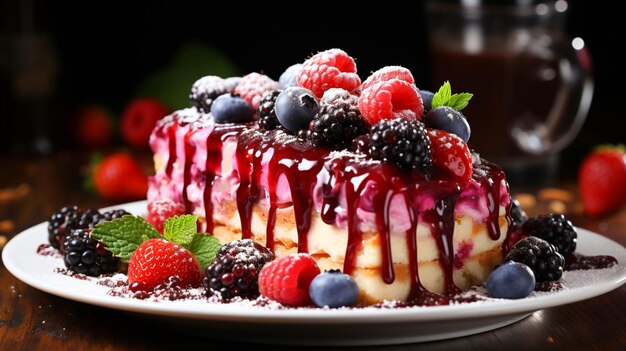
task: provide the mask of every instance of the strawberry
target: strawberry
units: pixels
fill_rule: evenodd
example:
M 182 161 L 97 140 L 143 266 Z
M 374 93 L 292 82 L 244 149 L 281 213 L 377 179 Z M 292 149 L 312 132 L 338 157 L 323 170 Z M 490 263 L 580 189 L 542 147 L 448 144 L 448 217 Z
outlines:
M 461 188 L 465 188 L 468 184 L 473 171 L 473 166 L 471 154 L 466 143 L 457 135 L 440 130 L 434 129 L 427 129 L 427 134 L 430 140 L 431 146 L 431 155 L 434 167 L 437 173 L 442 174 L 444 179 L 448 179 L 458 184 Z
M 137 161 L 127 153 L 119 152 L 105 157 L 95 168 L 92 175 L 92 180 L 97 193 L 104 198 L 112 200 L 135 200 L 145 198 L 148 187 L 148 180 Z
M 175 277 L 176 285 L 183 287 L 188 286 L 200 286 L 202 278 L 202 273 L 200 265 L 196 257 L 189 251 L 176 243 L 163 239 L 151 239 L 142 243 L 135 251 L 132 255 L 128 264 L 128 277 L 130 290 L 135 292 L 142 291 L 150 292 L 159 285 L 172 282 L 172 277 Z
M 156 228 L 159 233 L 163 234 L 163 229 L 164 223 L 168 218 L 173 217 L 177 215 L 181 215 L 185 213 L 185 207 L 183 204 L 175 202 L 169 199 L 158 199 L 160 200 L 153 201 L 148 204 L 148 215 L 145 220 Z
M 89 147 L 101 147 L 110 143 L 113 136 L 113 124 L 111 115 L 103 108 L 98 106 L 86 106 L 77 110 L 74 119 L 74 138 L 78 144 Z
M 151 98 L 140 98 L 132 101 L 126 106 L 122 114 L 121 123 L 121 134 L 124 140 L 129 144 L 138 148 L 147 148 L 150 135 L 155 126 L 157 121 L 170 113 L 170 109 L 158 100 Z
M 618 147 L 603 147 L 588 155 L 583 161 L 580 167 L 578 177 L 578 183 L 585 213 L 594 216 L 603 215 L 619 208 L 626 203 L 626 156 L 624 146 Z
M 313 258 L 307 254 L 302 253 L 298 254 L 293 254 L 274 261 L 267 263 L 261 270 L 258 281 L 260 294 L 285 305 L 294 307 L 310 305 L 311 301 L 309 294 L 309 287 L 313 279 L 320 274 L 320 270 Z

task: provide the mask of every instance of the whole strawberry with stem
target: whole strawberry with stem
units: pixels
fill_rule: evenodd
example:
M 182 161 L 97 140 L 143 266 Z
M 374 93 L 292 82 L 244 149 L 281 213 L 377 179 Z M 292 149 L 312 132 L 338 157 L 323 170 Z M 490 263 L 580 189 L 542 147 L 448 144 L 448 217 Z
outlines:
M 215 257 L 220 247 L 218 240 L 209 234 L 197 233 L 197 217 L 192 215 L 183 215 L 169 218 L 163 225 L 163 237 L 156 229 L 140 216 L 127 216 L 108 222 L 99 223 L 91 233 L 92 237 L 105 245 L 113 255 L 128 263 L 128 269 L 129 289 L 143 296 L 154 292 L 155 288 L 163 286 L 197 287 L 201 285 L 204 270 Z
M 598 148 L 584 159 L 580 167 L 578 177 L 578 184 L 585 213 L 594 216 L 598 216 L 606 214 L 619 208 L 626 204 L 626 149 L 623 144 L 619 146 L 603 146 Z

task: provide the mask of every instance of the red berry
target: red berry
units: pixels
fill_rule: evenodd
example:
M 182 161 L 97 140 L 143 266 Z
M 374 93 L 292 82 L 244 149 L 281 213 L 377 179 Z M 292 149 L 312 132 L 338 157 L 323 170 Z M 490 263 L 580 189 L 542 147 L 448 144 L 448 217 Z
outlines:
M 589 155 L 584 159 L 579 170 L 578 180 L 584 211 L 588 214 L 594 216 L 602 215 L 617 209 L 626 204 L 626 155 L 623 149 L 615 148 L 604 148 Z
M 233 93 L 238 94 L 252 106 L 254 110 L 257 110 L 260 104 L 262 97 L 267 93 L 279 89 L 279 84 L 268 76 L 254 72 L 241 78 Z
M 320 274 L 320 270 L 315 261 L 309 254 L 292 254 L 281 259 L 269 262 L 262 269 L 259 275 L 259 290 L 262 295 L 268 298 L 279 302 L 285 305 L 294 307 L 301 306 L 305 306 L 311 304 L 309 293 L 309 286 L 314 277 Z
M 414 79 L 412 74 L 407 68 L 400 66 L 387 66 L 378 70 L 370 75 L 361 86 L 361 89 L 364 90 L 377 83 L 394 79 L 399 79 L 405 81 L 410 84 L 414 84 Z
M 197 259 L 191 252 L 177 244 L 163 239 L 150 239 L 141 244 L 132 255 L 128 264 L 128 277 L 130 289 L 135 292 L 140 291 L 151 291 L 159 285 L 174 281 L 181 287 L 190 286 L 198 286 L 201 284 L 202 276 L 200 265 Z M 178 279 L 169 279 L 174 276 Z
M 140 98 L 132 101 L 126 106 L 122 114 L 121 121 L 121 134 L 124 140 L 129 144 L 138 148 L 147 148 L 150 135 L 156 124 L 156 122 L 170 113 L 170 109 L 158 100 L 151 98 Z
M 302 69 L 297 78 L 298 85 L 310 90 L 320 99 L 326 90 L 333 88 L 342 88 L 353 94 L 359 88 L 361 81 L 358 75 L 355 60 L 345 52 L 339 49 L 331 49 L 326 51 L 320 52 L 305 61 L 303 65 Z
M 93 184 L 98 194 L 104 198 L 114 200 L 135 200 L 145 198 L 147 193 L 148 185 L 148 181 L 147 177 L 136 160 L 126 153 L 120 152 L 105 157 L 100 163 L 95 166 L 92 177 Z
M 389 119 L 402 118 L 412 120 L 419 120 L 422 116 L 424 110 L 421 97 L 417 88 L 412 84 L 400 79 L 394 78 L 389 80 L 376 83 L 361 92 L 358 105 L 361 112 L 365 119 L 372 125 L 373 125 L 384 119 Z
M 149 223 L 155 227 L 159 233 L 163 234 L 163 225 L 165 221 L 169 218 L 174 216 L 179 215 L 185 214 L 185 208 L 184 204 L 175 202 L 169 199 L 158 199 L 160 200 L 153 201 L 148 204 L 148 214 L 146 219 L 148 223 Z
M 467 145 L 462 139 L 454 134 L 435 129 L 428 129 L 427 134 L 431 143 L 431 155 L 434 168 L 441 178 L 456 182 L 462 189 L 466 187 L 470 181 L 473 169 L 472 157 Z
M 91 106 L 78 109 L 74 120 L 74 136 L 76 141 L 81 145 L 92 147 L 99 147 L 104 146 L 111 142 L 113 135 L 113 125 L 111 116 L 104 108 L 96 106 Z

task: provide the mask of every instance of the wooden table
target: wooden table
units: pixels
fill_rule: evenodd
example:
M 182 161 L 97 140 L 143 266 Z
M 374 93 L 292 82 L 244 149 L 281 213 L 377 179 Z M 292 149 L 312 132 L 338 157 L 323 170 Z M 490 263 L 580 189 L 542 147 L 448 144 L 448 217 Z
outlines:
M 71 301 L 36 290 L 16 279 L 0 263 L 0 350 L 157 350 L 177 349 L 181 346 L 190 346 L 196 349 L 218 350 L 222 347 L 233 347 L 235 343 L 212 340 L 209 335 L 205 338 L 159 328 L 158 325 L 122 312 Z M 609 350 L 626 349 L 626 285 L 607 294 L 578 303 L 542 310 L 515 324 L 497 330 L 463 338 L 419 344 L 364 348 L 359 349 L 419 350 L 474 350 L 501 349 L 550 350 L 554 349 L 575 350 Z M 44 221 L 59 207 L 66 204 L 76 204 L 82 207 L 101 207 L 113 204 L 98 199 L 81 188 L 81 166 L 87 163 L 87 155 L 66 152 L 49 157 L 36 159 L 0 158 L 0 234 L 8 239 L 26 228 Z M 602 234 L 626 246 L 626 209 L 601 219 L 593 219 L 580 215 L 580 208 L 573 183 L 559 185 L 565 192 L 551 190 L 540 192 L 533 190 L 523 199 L 539 201 L 530 213 L 544 212 L 548 209 L 567 210 L 570 217 L 576 225 Z M 253 349 L 286 350 L 294 347 L 258 346 Z M 149 168 L 149 155 L 144 155 L 145 165 Z

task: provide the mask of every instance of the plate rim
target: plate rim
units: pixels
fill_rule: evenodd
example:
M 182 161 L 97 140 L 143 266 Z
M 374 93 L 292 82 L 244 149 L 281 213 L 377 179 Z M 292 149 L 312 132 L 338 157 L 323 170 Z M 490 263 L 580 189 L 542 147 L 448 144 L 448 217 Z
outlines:
M 32 287 L 50 294 L 74 301 L 129 312 L 178 318 L 255 323 L 296 323 L 300 324 L 335 323 L 371 324 L 374 318 L 376 323 L 399 322 L 444 321 L 453 318 L 477 318 L 501 316 L 534 312 L 542 309 L 570 304 L 604 294 L 618 288 L 626 282 L 626 261 L 620 260 L 616 276 L 593 287 L 585 286 L 562 290 L 553 294 L 548 294 L 517 300 L 502 300 L 451 305 L 408 308 L 373 308 L 323 309 L 316 308 L 294 309 L 280 309 L 252 308 L 231 304 L 206 304 L 207 308 L 202 310 L 180 309 L 181 305 L 190 301 L 161 301 L 157 302 L 110 296 L 105 293 L 101 296 L 87 296 L 64 290 L 36 279 L 36 275 L 23 269 L 13 258 L 19 245 L 31 241 L 46 228 L 47 222 L 42 222 L 17 234 L 7 243 L 2 251 L 3 264 L 9 272 L 19 280 Z M 577 226 L 578 234 L 587 240 L 602 241 L 626 257 L 626 248 L 614 240 Z M 135 214 L 141 214 L 136 210 L 141 206 L 146 209 L 147 200 L 142 200 L 106 207 L 101 210 L 124 208 Z M 33 255 L 44 258 L 35 252 L 38 245 L 45 243 L 45 240 L 34 243 Z M 96 284 L 92 281 L 87 281 L 88 284 Z

